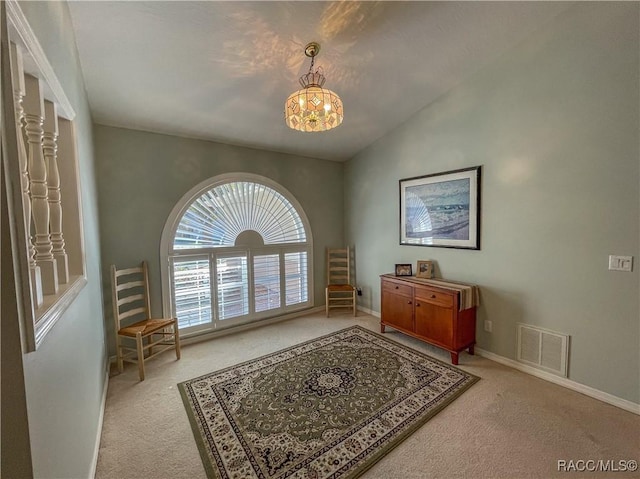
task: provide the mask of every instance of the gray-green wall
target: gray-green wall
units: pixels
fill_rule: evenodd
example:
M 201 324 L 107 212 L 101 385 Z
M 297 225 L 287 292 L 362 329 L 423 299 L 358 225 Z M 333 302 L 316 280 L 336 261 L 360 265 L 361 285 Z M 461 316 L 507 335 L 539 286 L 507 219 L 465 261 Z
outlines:
M 160 276 L 160 241 L 162 232 L 171 210 L 189 190 L 204 180 L 224 173 L 241 172 L 262 175 L 280 184 L 295 196 L 309 219 L 314 241 L 314 291 L 315 305 L 324 305 L 325 266 L 325 248 L 343 244 L 343 164 L 339 163 L 210 142 L 98 125 L 94 125 L 101 233 L 102 259 L 105 266 L 104 281 L 105 306 L 110 350 L 115 355 L 108 272 L 108 265 L 113 264 L 120 268 L 134 265 L 145 259 L 149 262 L 152 304 L 152 312 L 160 315 L 162 311 Z
M 97 198 L 93 160 L 92 124 L 68 8 L 64 2 L 21 2 L 20 6 L 64 89 L 76 113 L 75 123 L 77 135 L 88 283 L 49 333 L 38 351 L 23 355 L 27 407 L 34 475 L 43 478 L 78 478 L 91 476 L 99 424 L 106 370 L 106 352 L 104 336 L 100 263 L 100 242 L 97 217 Z M 10 454 L 10 444 L 3 443 L 3 454 Z
M 316 249 L 314 257 L 316 305 L 322 304 L 324 246 L 348 242 L 356 246 L 358 283 L 364 288 L 363 306 L 379 311 L 379 274 L 390 271 L 396 262 L 436 259 L 440 276 L 480 283 L 482 294 L 478 332 L 479 347 L 509 358 L 515 358 L 515 323 L 525 322 L 571 334 L 570 379 L 639 404 L 639 222 L 639 4 L 592 3 L 575 5 L 543 29 L 347 163 L 344 172 L 340 164 L 218 144 L 94 125 L 102 236 L 99 231 L 93 156 L 92 127 L 67 6 L 60 2 L 20 2 L 22 8 L 76 111 L 88 283 L 37 351 L 23 356 L 33 466 L 36 477 L 88 477 L 91 471 L 105 376 L 105 355 L 100 262 L 126 264 L 145 258 L 151 262 L 155 311 L 160 311 L 158 256 L 160 234 L 171 208 L 185 192 L 202 180 L 225 172 L 240 171 L 264 175 L 288 188 L 301 203 L 310 220 Z M 470 251 L 398 246 L 398 179 L 475 165 L 483 165 L 482 251 Z M 636 256 L 633 274 L 606 271 L 607 255 L 612 253 Z M 483 332 L 482 320 L 493 320 L 493 334 Z M 3 454 L 11 454 L 11 443 L 3 442 Z
M 358 280 L 364 291 L 362 306 L 380 311 L 379 274 L 392 271 L 394 264 L 430 259 L 438 262 L 438 276 L 480 284 L 482 301 L 477 328 L 478 347 L 514 360 L 516 351 L 516 323 L 522 322 L 570 334 L 569 379 L 640 404 L 639 210 L 639 90 L 639 3 L 605 3 L 576 3 L 534 35 L 424 109 L 400 127 L 373 144 L 345 165 L 346 241 L 356 247 Z M 482 250 L 478 251 L 398 245 L 398 179 L 482 165 Z M 635 264 L 633 273 L 607 271 L 609 254 L 634 255 Z M 484 319 L 493 320 L 493 334 L 483 332 Z

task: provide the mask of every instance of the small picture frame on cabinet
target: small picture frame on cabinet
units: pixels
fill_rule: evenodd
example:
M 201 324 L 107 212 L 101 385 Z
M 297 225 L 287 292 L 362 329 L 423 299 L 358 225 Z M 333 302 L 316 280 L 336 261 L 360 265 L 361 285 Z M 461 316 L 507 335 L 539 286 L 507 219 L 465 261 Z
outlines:
M 433 262 L 425 260 L 418 260 L 417 263 L 416 277 L 427 279 L 431 279 L 433 276 Z
M 395 267 L 395 275 L 398 276 L 412 276 L 412 265 L 410 264 L 396 264 Z

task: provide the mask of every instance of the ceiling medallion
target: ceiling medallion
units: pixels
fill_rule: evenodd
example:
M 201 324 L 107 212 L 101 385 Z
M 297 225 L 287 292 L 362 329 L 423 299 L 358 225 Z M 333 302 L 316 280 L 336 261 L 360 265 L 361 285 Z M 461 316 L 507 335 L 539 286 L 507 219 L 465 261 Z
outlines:
M 305 55 L 311 58 L 311 64 L 308 73 L 300 77 L 299 82 L 303 88 L 291 94 L 285 104 L 285 123 L 291 128 L 299 131 L 308 132 L 326 131 L 339 126 L 343 120 L 343 106 L 342 101 L 336 93 L 330 90 L 322 88 L 326 79 L 320 66 L 315 72 L 313 69 L 315 56 L 319 53 L 320 47 L 318 43 L 312 42 L 305 46 Z

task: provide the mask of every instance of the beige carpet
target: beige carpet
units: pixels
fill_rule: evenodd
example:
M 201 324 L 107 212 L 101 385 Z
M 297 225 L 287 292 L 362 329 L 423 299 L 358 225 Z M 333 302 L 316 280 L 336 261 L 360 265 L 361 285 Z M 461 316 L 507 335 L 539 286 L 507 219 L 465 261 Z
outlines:
M 498 479 L 569 477 L 640 477 L 640 473 L 557 472 L 557 460 L 640 460 L 640 417 L 615 407 L 479 357 L 463 353 L 460 357 L 460 368 L 483 379 L 382 459 L 361 477 L 366 478 L 485 478 Z M 131 478 L 206 478 L 204 470 L 176 384 L 180 382 L 356 324 L 379 332 L 378 319 L 360 312 L 358 317 L 336 315 L 328 319 L 321 315 L 311 315 L 185 347 L 180 362 L 169 352 L 147 363 L 146 381 L 138 382 L 136 365 L 126 364 L 124 373 L 110 378 L 96 478 L 126 479 Z M 387 332 L 386 336 L 445 361 L 450 360 L 447 353 L 396 332 Z

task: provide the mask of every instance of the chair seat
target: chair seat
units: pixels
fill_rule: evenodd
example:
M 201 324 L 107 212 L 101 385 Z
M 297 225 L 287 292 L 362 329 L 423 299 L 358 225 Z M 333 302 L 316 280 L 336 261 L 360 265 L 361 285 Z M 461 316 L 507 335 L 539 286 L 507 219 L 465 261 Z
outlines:
M 124 369 L 124 361 L 137 363 L 140 381 L 145 380 L 145 362 L 163 352 L 175 348 L 176 359 L 180 360 L 180 345 L 178 320 L 174 318 L 152 318 L 149 293 L 149 283 L 148 266 L 146 261 L 142 261 L 138 266 L 118 270 L 115 265 L 111 265 L 111 279 L 113 312 L 116 335 L 116 349 L 118 370 L 121 374 Z M 130 343 L 131 339 L 135 341 L 136 348 L 121 343 Z M 132 321 L 130 325 L 122 325 L 123 320 Z
M 175 323 L 175 319 L 146 319 L 148 320 L 143 320 L 122 328 L 118 331 L 118 335 L 132 337 L 136 337 L 137 333 L 141 331 L 142 337 L 164 328 L 171 326 Z
M 326 286 L 329 291 L 346 291 L 350 292 L 354 290 L 354 286 L 350 284 L 331 284 Z

